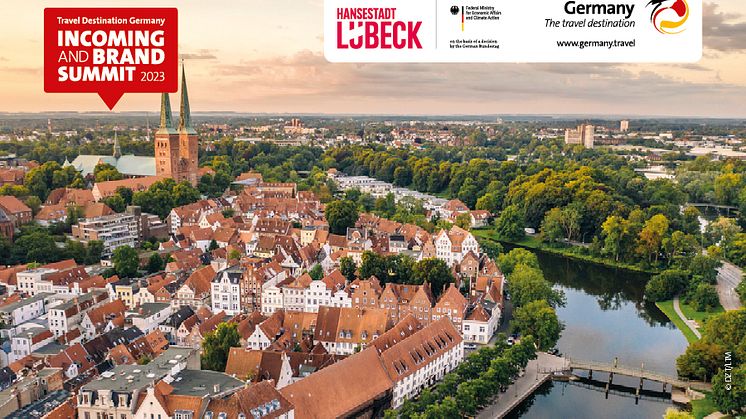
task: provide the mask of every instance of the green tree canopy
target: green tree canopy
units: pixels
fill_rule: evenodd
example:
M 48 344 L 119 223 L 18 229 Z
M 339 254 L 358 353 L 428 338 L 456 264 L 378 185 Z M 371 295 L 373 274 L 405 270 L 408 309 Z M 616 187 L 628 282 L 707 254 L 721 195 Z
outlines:
M 116 274 L 122 278 L 131 278 L 137 276 L 137 272 L 139 267 L 139 257 L 137 251 L 133 248 L 129 246 L 120 246 L 114 250 L 112 260 Z
M 508 278 L 509 288 L 514 305 L 519 307 L 527 305 L 531 302 L 538 300 L 545 300 L 550 306 L 555 307 L 564 305 L 565 300 L 564 293 L 559 290 L 554 290 L 549 282 L 546 281 L 541 270 L 525 265 L 518 265 Z
M 326 218 L 329 224 L 331 233 L 341 235 L 345 235 L 348 227 L 353 227 L 358 219 L 357 205 L 354 202 L 346 200 L 331 201 L 326 207 L 325 212 Z
M 202 343 L 202 354 L 201 358 L 202 368 L 204 369 L 222 372 L 224 371 L 227 363 L 230 348 L 240 346 L 240 336 L 237 330 L 237 323 L 228 323 L 224 322 L 219 324 L 215 330 L 206 334 Z
M 536 340 L 540 349 L 545 350 L 549 349 L 555 345 L 560 336 L 563 326 L 560 322 L 554 309 L 545 300 L 537 300 L 517 308 L 514 313 L 514 318 L 511 324 L 512 327 L 523 334 L 533 336 Z
M 437 299 L 454 280 L 451 270 L 443 260 L 435 258 L 426 258 L 415 263 L 413 267 L 413 276 L 415 284 L 422 284 L 426 282 L 430 284 L 434 297 Z

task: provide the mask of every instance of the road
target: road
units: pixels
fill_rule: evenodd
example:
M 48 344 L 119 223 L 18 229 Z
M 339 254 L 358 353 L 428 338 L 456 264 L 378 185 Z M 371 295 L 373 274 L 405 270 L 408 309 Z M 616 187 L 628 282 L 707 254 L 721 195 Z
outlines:
M 726 311 L 737 310 L 741 308 L 742 306 L 739 296 L 735 289 L 742 280 L 743 273 L 740 268 L 730 263 L 724 261 L 722 265 L 718 270 L 717 281 L 717 289 L 720 301 L 721 304 Z
M 680 300 L 678 294 L 673 301 L 673 306 L 676 313 L 680 318 L 690 329 L 698 339 L 701 339 L 701 334 L 698 329 L 698 325 L 696 321 L 687 318 L 682 311 L 680 307 Z
M 483 410 L 477 415 L 477 419 L 481 419 L 502 418 L 530 395 L 542 384 L 547 380 L 550 379 L 549 374 L 539 372 L 550 370 L 565 370 L 567 364 L 565 359 L 542 352 L 537 352 L 537 359 L 529 361 L 523 376 L 518 378 L 508 389 L 505 393 L 500 393 L 497 399 L 489 406 Z

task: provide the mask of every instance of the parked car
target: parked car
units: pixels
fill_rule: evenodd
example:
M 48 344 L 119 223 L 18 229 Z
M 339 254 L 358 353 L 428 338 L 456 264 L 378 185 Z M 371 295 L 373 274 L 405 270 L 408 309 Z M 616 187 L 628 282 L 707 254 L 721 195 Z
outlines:
M 464 348 L 469 350 L 473 350 L 477 349 L 477 345 L 474 343 L 466 343 L 464 346 Z

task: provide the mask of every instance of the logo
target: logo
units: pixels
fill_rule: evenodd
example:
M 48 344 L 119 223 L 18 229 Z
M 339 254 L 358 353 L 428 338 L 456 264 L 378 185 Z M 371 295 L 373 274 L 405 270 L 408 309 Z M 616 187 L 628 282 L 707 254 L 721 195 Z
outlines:
M 678 34 L 685 30 L 684 26 L 689 17 L 689 6 L 686 0 L 650 0 L 647 6 L 654 6 L 651 16 L 651 21 L 654 27 L 662 34 Z
M 450 13 L 454 16 L 458 15 L 460 12 L 461 16 L 461 30 L 463 33 L 464 29 L 464 22 L 465 18 L 464 15 L 464 6 L 460 6 L 454 5 L 450 7 Z

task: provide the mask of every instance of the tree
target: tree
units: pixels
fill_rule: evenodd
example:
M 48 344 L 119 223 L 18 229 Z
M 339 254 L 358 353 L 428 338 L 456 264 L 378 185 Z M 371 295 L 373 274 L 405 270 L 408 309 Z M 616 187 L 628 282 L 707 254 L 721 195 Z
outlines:
M 86 260 L 86 250 L 85 245 L 78 241 L 74 240 L 68 240 L 66 244 L 66 257 L 75 259 L 76 263 L 83 264 Z
M 382 286 L 389 281 L 388 274 L 387 264 L 384 256 L 372 251 L 364 251 L 361 257 L 361 263 L 358 270 L 361 279 L 368 279 L 372 276 L 374 276 L 380 280 Z
M 46 263 L 60 260 L 62 254 L 57 247 L 53 238 L 46 229 L 33 228 L 26 231 L 22 230 L 22 234 L 16 239 L 11 248 L 11 259 L 15 262 L 20 263 L 33 262 Z
M 165 262 L 161 256 L 156 252 L 151 255 L 148 261 L 147 268 L 148 273 L 153 273 L 161 271 L 165 268 Z
M 357 267 L 354 260 L 348 256 L 340 258 L 340 271 L 347 280 L 351 282 L 355 279 L 356 275 L 355 274 Z
M 115 194 L 120 196 L 124 200 L 125 206 L 127 205 L 131 205 L 133 196 L 133 192 L 132 189 L 122 186 L 118 186 L 115 191 Z
M 240 336 L 237 330 L 237 323 L 228 323 L 224 322 L 219 324 L 215 330 L 206 334 L 202 343 L 202 349 L 203 351 L 201 359 L 202 369 L 224 372 L 227 361 L 230 348 L 240 346 Z
M 638 243 L 640 253 L 648 257 L 649 261 L 655 260 L 657 263 L 660 252 L 661 245 L 669 226 L 669 222 L 665 215 L 657 214 L 650 218 L 645 224 L 642 230 L 639 234 Z
M 30 196 L 25 200 L 25 204 L 32 210 L 32 215 L 35 216 L 40 210 L 42 203 L 39 197 L 35 196 Z
M 731 351 L 736 364 L 743 363 L 746 359 L 746 310 L 735 310 L 733 311 L 727 311 L 721 314 L 709 318 L 702 329 L 702 341 L 718 344 L 727 350 Z
M 465 212 L 460 214 L 456 217 L 455 224 L 455 225 L 463 229 L 468 230 L 471 228 L 471 215 L 469 212 Z
M 116 274 L 121 278 L 131 278 L 136 276 L 139 266 L 139 257 L 137 251 L 133 248 L 129 246 L 120 246 L 114 250 L 112 260 Z
M 66 218 L 65 222 L 66 228 L 69 233 L 71 226 L 77 224 L 79 219 L 84 217 L 84 209 L 80 206 L 75 204 L 67 207 L 66 212 Z
M 415 284 L 429 283 L 434 297 L 437 299 L 440 294 L 445 291 L 446 287 L 455 281 L 450 269 L 443 260 L 435 258 L 426 258 L 415 263 L 413 267 L 413 276 Z
M 505 254 L 503 254 L 498 257 L 498 264 L 503 273 L 509 276 L 517 266 L 522 265 L 537 269 L 540 268 L 537 256 L 531 251 L 521 248 L 516 248 Z
M 680 376 L 696 380 L 706 380 L 712 376 L 718 369 L 722 367 L 723 348 L 719 345 L 713 343 L 709 343 L 699 340 L 688 346 L 684 354 L 683 354 L 676 359 L 677 371 Z
M 730 250 L 731 245 L 736 237 L 741 232 L 741 228 L 737 223 L 735 219 L 723 217 L 719 217 L 716 221 L 709 223 L 706 229 L 706 234 L 711 243 L 719 244 L 727 254 Z
M 89 265 L 99 263 L 101 260 L 102 254 L 104 249 L 104 245 L 103 241 L 97 240 L 91 240 L 87 243 L 86 254 L 86 259 L 85 263 Z
M 399 283 L 413 283 L 414 280 L 413 269 L 415 262 L 411 256 L 404 254 L 397 254 L 393 255 L 385 256 L 386 265 L 388 272 L 390 282 Z
M 218 249 L 220 247 L 215 239 L 212 239 L 209 244 L 208 251 L 212 252 L 213 251 Z
M 549 283 L 545 280 L 541 270 L 525 265 L 517 265 L 509 277 L 509 288 L 514 305 L 518 307 L 528 305 L 531 301 L 543 300 L 553 307 L 564 305 L 564 293 L 558 290 L 554 290 Z
M 495 231 L 498 237 L 506 240 L 515 241 L 522 239 L 525 235 L 524 227 L 525 221 L 521 212 L 516 205 L 511 205 L 504 209 L 496 220 L 495 223 Z
M 312 268 L 308 273 L 311 278 L 316 281 L 321 280 L 324 276 L 324 272 L 322 266 L 319 264 L 315 264 Z
M 327 221 L 329 224 L 331 233 L 336 234 L 345 235 L 348 227 L 354 227 L 354 226 L 359 217 L 356 204 L 354 202 L 346 200 L 338 200 L 329 203 L 326 207 L 325 214 Z
M 476 413 L 478 406 L 476 398 L 477 396 L 474 387 L 467 381 L 458 385 L 457 391 L 455 397 L 457 404 L 460 408 L 462 414 L 471 416 Z
M 567 237 L 562 225 L 562 211 L 558 208 L 555 207 L 546 213 L 541 225 L 540 231 L 542 240 L 545 240 L 551 242 L 558 242 Z
M 231 260 L 240 260 L 241 256 L 241 253 L 236 249 L 231 249 L 228 253 L 228 259 Z
M 742 185 L 742 175 L 737 173 L 723 173 L 714 180 L 714 191 L 716 202 L 725 205 L 731 205 L 736 204 L 739 190 Z
M 121 195 L 115 193 L 115 194 L 107 198 L 104 198 L 102 201 L 115 212 L 120 213 L 125 211 L 127 205 L 124 199 Z
M 721 369 L 715 376 L 712 381 L 713 386 L 712 391 L 712 397 L 713 401 L 720 411 L 729 414 L 737 415 L 741 413 L 743 408 L 746 407 L 746 365 L 741 365 L 728 371 Z
M 173 201 L 173 206 L 177 207 L 189 204 L 198 201 L 200 197 L 199 191 L 193 187 L 186 181 L 182 181 L 173 187 L 173 193 L 172 191 Z
M 652 302 L 662 301 L 671 299 L 677 294 L 684 290 L 688 282 L 689 276 L 686 271 L 676 270 L 665 270 L 659 274 L 652 277 L 645 286 L 645 298 Z
M 604 237 L 604 252 L 613 255 L 615 261 L 619 261 L 621 255 L 629 239 L 630 227 L 630 223 L 622 217 L 613 215 L 607 218 L 605 222 L 602 225 L 602 233 Z
M 699 283 L 694 290 L 689 301 L 693 302 L 697 311 L 710 311 L 721 304 L 719 302 L 719 297 L 715 286 L 705 283 Z
M 581 212 L 577 203 L 573 203 L 561 209 L 559 223 L 566 238 L 571 241 L 577 238 L 580 230 L 582 217 Z
M 95 182 L 101 182 L 119 180 L 123 179 L 124 176 L 113 166 L 111 164 L 103 163 L 98 163 L 94 168 L 94 176 Z
M 558 318 L 554 309 L 545 300 L 539 300 L 531 302 L 524 306 L 517 308 L 514 313 L 514 319 L 512 322 L 512 327 L 523 334 L 533 336 L 537 343 L 540 349 L 545 350 L 549 349 L 555 345 L 561 334 L 563 327 Z

